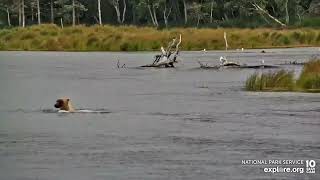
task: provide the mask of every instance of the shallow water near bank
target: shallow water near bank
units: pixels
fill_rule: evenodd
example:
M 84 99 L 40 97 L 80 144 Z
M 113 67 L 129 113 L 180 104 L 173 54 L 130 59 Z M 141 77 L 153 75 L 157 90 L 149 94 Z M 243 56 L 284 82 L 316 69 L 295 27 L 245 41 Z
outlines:
M 299 48 L 297 49 L 270 49 L 263 55 L 259 50 L 231 51 L 227 53 L 222 51 L 202 52 L 181 52 L 182 62 L 174 69 L 155 69 L 135 68 L 141 65 L 151 63 L 154 53 L 105 53 L 101 52 L 89 53 L 55 52 L 0 52 L 0 179 L 75 179 L 79 180 L 96 179 L 250 179 L 320 179 L 319 173 L 314 174 L 284 173 L 274 174 L 264 173 L 262 168 L 268 166 L 249 166 L 241 165 L 241 160 L 250 159 L 313 159 L 320 165 L 320 94 L 300 93 L 244 92 L 245 79 L 256 70 L 251 69 L 231 70 L 200 70 L 197 60 L 211 64 L 218 63 L 219 56 L 226 56 L 231 60 L 254 65 L 264 60 L 266 64 L 276 64 L 294 60 L 303 61 L 320 55 L 318 48 Z M 57 98 L 69 96 L 75 108 L 110 113 L 59 113 L 53 106 Z M 301 72 L 301 66 L 282 66 L 297 73 Z M 118 59 L 128 68 L 116 69 Z

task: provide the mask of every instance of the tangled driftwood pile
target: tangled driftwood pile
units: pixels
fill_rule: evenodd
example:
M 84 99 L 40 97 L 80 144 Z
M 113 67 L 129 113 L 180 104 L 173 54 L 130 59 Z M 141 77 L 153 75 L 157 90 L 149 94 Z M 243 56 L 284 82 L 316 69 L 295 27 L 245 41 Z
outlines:
M 140 67 L 147 67 L 166 68 L 173 68 L 175 63 L 178 63 L 177 58 L 179 54 L 179 47 L 182 41 L 181 34 L 178 41 L 176 38 L 172 40 L 172 43 L 171 41 L 166 49 L 165 50 L 162 46 L 161 49 L 161 54 L 156 55 L 155 58 L 155 59 L 152 64 L 144 65 Z

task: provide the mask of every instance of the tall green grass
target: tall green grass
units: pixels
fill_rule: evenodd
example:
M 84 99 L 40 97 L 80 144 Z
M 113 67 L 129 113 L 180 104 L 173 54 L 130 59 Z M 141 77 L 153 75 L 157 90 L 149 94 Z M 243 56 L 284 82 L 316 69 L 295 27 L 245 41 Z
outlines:
M 297 81 L 297 85 L 302 89 L 306 89 L 315 90 L 320 89 L 320 59 L 316 59 L 312 60 L 304 66 L 301 74 L 298 80 Z
M 320 92 L 320 59 L 314 59 L 305 64 L 301 73 L 297 80 L 294 79 L 294 73 L 291 71 L 283 70 L 272 72 L 262 73 L 260 74 L 256 72 L 247 78 L 245 88 L 249 91 L 293 91 L 316 92 Z
M 85 26 L 67 27 L 63 29 L 55 25 L 37 25 L 24 28 L 16 28 L 0 30 L 0 50 L 37 50 L 68 51 L 148 51 L 157 50 L 162 46 L 166 46 L 170 39 L 182 34 L 182 42 L 181 46 L 182 50 L 199 50 L 203 49 L 214 50 L 220 50 L 225 48 L 223 36 L 224 32 L 227 32 L 230 49 L 253 48 L 291 47 L 306 46 L 320 46 L 320 31 L 316 29 L 294 29 L 280 30 L 263 28 L 257 29 L 238 29 L 234 28 L 218 29 L 203 28 L 199 29 L 193 28 L 185 28 L 157 29 L 149 27 L 123 26 L 93 26 L 89 27 Z
M 246 89 L 252 91 L 291 91 L 295 87 L 294 78 L 294 74 L 292 71 L 280 70 L 281 71 L 264 73 L 261 74 L 255 73 L 248 78 L 246 82 Z

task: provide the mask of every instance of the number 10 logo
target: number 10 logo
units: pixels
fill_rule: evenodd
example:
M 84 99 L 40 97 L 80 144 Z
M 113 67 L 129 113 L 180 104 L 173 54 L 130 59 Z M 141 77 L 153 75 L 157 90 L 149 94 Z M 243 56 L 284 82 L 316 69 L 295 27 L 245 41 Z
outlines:
M 316 163 L 314 160 L 306 160 L 306 173 L 315 173 L 315 169 Z

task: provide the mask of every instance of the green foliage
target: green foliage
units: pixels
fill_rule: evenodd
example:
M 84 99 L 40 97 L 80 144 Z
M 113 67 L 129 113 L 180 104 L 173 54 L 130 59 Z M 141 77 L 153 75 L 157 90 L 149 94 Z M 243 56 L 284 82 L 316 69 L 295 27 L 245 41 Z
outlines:
M 301 79 L 297 82 L 299 83 L 299 87 L 301 87 L 303 89 L 308 89 L 312 90 L 316 89 L 320 89 L 320 75 L 308 75 L 301 77 Z
M 5 47 L 3 42 L 0 41 L 0 50 L 4 50 L 4 46 Z
M 282 36 L 281 35 L 279 39 L 278 39 L 280 44 L 287 45 L 291 44 L 290 43 L 290 40 L 287 36 L 283 35 Z
M 35 39 L 34 38 L 38 35 L 36 33 L 28 31 L 28 32 L 23 33 L 21 36 L 21 40 Z
M 320 59 L 313 59 L 305 65 L 299 78 L 297 82 L 298 86 L 304 89 L 320 89 Z
M 105 24 L 148 25 L 152 25 L 158 28 L 171 27 L 214 27 L 235 28 L 280 27 L 280 25 L 271 18 L 253 7 L 252 3 L 255 3 L 274 17 L 285 23 L 289 26 L 298 27 L 320 27 L 320 19 L 317 10 L 319 6 L 315 0 L 224 0 L 129 0 L 101 0 L 102 23 Z M 97 14 L 98 0 L 40 0 L 41 21 L 45 23 L 51 22 L 51 5 L 53 9 L 54 23 L 60 24 L 62 18 L 65 27 L 73 23 L 73 12 L 75 12 L 75 24 L 83 24 L 90 25 L 98 23 Z M 21 10 L 18 5 L 20 1 L 16 0 L 1 0 L 0 5 L 0 17 L 2 22 L 0 26 L 7 25 L 7 9 L 10 13 L 12 26 L 19 26 L 18 14 Z M 35 14 L 37 10 L 36 0 L 25 0 L 25 14 L 27 26 L 38 23 Z M 124 18 L 124 22 L 118 20 L 118 17 Z M 164 14 L 169 15 L 166 22 Z M 184 13 L 186 8 L 187 14 Z
M 56 16 L 63 19 L 65 23 L 71 23 L 72 21 L 72 13 L 73 9 L 72 0 L 55 0 L 54 2 L 56 10 Z M 79 0 L 74 0 L 75 4 L 74 5 L 75 10 L 78 14 L 78 16 L 82 16 L 86 15 L 83 13 L 89 10 L 83 4 L 87 2 Z M 46 3 L 49 4 L 50 2 Z
M 320 27 L 320 17 L 305 17 L 301 22 L 297 22 L 297 25 L 300 27 Z
M 129 44 L 130 43 L 124 42 L 120 44 L 120 50 L 123 51 L 128 51 L 129 49 Z
M 87 46 L 93 46 L 99 43 L 99 41 L 98 37 L 94 34 L 90 34 L 88 37 L 87 44 Z

